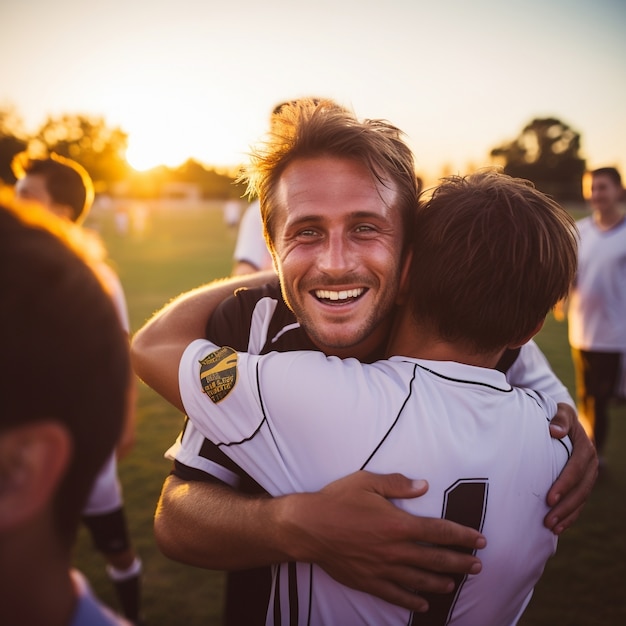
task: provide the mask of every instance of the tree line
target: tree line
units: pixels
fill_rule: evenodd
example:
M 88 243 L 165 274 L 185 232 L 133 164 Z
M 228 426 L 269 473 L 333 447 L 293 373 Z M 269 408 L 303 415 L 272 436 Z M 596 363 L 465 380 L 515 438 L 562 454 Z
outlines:
M 122 183 L 128 194 L 141 197 L 154 197 L 159 195 L 163 187 L 172 182 L 186 182 L 196 184 L 205 198 L 219 198 L 240 197 L 244 191 L 242 187 L 234 184 L 235 177 L 190 159 L 178 168 L 160 167 L 143 174 L 134 171 L 126 161 L 128 135 L 122 128 L 109 126 L 104 117 L 75 114 L 49 116 L 34 134 L 26 134 L 20 116 L 11 108 L 0 109 L 0 181 L 12 185 L 15 181 L 11 168 L 11 161 L 16 154 L 27 149 L 35 155 L 53 152 L 78 161 L 89 172 L 99 192 L 110 193 Z M 538 118 L 530 121 L 516 138 L 492 149 L 489 156 L 510 175 L 531 180 L 537 188 L 561 201 L 582 200 L 582 180 L 585 169 L 585 160 L 580 156 L 581 134 L 557 118 Z
M 158 167 L 148 172 L 137 172 L 130 167 L 125 159 L 129 135 L 119 127 L 109 126 L 104 117 L 78 114 L 66 114 L 58 116 L 48 116 L 42 125 L 32 134 L 26 133 L 20 116 L 11 108 L 0 108 L 0 183 L 11 185 L 16 181 L 10 165 L 15 155 L 27 149 L 36 159 L 52 152 L 75 160 L 85 168 L 93 180 L 98 193 L 120 193 L 136 197 L 158 197 L 164 187 L 173 182 L 195 183 L 205 198 L 225 198 L 240 197 L 244 191 L 242 187 L 234 184 L 236 176 L 220 172 L 191 159 L 176 168 Z

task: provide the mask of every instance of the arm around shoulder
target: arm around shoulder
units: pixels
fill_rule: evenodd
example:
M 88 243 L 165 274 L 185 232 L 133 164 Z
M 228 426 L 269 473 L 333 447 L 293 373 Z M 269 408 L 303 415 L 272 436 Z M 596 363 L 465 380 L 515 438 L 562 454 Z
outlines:
M 262 285 L 273 277 L 273 272 L 265 272 L 252 276 L 216 281 L 183 294 L 174 299 L 153 316 L 134 336 L 131 343 L 131 357 L 134 370 L 140 379 L 180 410 L 184 411 L 178 385 L 178 366 L 184 350 L 195 339 L 204 338 L 206 323 L 210 315 L 221 302 L 238 288 Z

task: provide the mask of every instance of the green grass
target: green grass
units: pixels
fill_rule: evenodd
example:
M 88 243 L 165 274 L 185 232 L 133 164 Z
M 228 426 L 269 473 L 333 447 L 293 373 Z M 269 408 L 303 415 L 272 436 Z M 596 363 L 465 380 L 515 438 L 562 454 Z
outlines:
M 622 589 L 626 578 L 626 456 L 622 453 L 626 442 L 626 406 L 614 410 L 607 452 L 609 471 L 608 476 L 598 482 L 580 519 L 560 540 L 557 554 L 549 563 L 532 601 L 520 624 L 524 626 L 610 626 L 626 623 L 626 603 Z M 137 444 L 131 455 L 120 463 L 120 476 L 124 489 L 126 509 L 132 536 L 145 567 L 144 597 L 145 615 L 151 626 L 213 626 L 220 623 L 223 577 L 221 573 L 184 566 L 166 558 L 157 550 L 152 533 L 152 519 L 161 485 L 171 466 L 162 454 L 173 441 L 181 426 L 181 415 L 142 384 L 139 390 L 137 417 Z M 152 206 L 145 233 L 116 234 L 111 213 L 94 214 L 90 224 L 100 230 L 125 287 L 133 331 L 167 301 L 181 292 L 229 273 L 236 233 L 224 226 L 220 204 L 210 203 L 201 207 L 181 208 Z M 565 325 L 549 317 L 537 340 L 558 375 L 573 394 L 574 384 Z M 81 530 L 74 561 L 86 574 L 102 599 L 115 607 L 115 599 L 104 573 L 103 560 L 93 549 L 85 531 Z

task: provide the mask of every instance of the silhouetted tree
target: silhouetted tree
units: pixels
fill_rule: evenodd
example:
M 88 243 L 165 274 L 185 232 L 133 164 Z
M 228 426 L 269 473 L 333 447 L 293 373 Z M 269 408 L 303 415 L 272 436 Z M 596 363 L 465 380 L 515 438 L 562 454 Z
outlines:
M 27 146 L 27 139 L 24 132 L 22 120 L 15 112 L 12 108 L 0 109 L 0 177 L 1 181 L 7 184 L 15 184 L 15 178 L 11 169 L 11 163 L 13 158 L 16 154 L 25 150 Z
M 245 191 L 242 185 L 235 185 L 232 177 L 218 172 L 213 168 L 208 168 L 192 159 L 188 159 L 186 162 L 172 172 L 172 179 L 188 182 L 192 182 L 198 184 L 205 198 L 214 198 L 223 199 L 240 197 Z
M 580 157 L 580 134 L 556 118 L 535 119 L 525 127 L 518 138 L 491 151 L 491 156 L 504 159 L 504 172 L 510 175 L 531 180 L 538 189 L 561 201 L 572 200 L 582 200 L 582 180 L 585 169 L 585 160 Z
M 105 187 L 114 182 L 125 179 L 129 170 L 125 157 L 128 135 L 119 128 L 108 127 L 103 117 L 65 114 L 59 117 L 49 117 L 39 130 L 34 141 L 42 144 L 47 150 L 75 160 L 81 164 L 89 173 L 98 187 Z

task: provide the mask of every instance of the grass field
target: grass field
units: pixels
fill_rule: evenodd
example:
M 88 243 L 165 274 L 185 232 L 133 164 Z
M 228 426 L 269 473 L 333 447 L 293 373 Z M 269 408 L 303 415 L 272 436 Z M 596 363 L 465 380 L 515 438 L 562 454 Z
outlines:
M 626 461 L 626 406 L 614 410 L 607 454 L 610 471 L 598 482 L 578 523 L 561 538 L 557 555 L 550 561 L 521 624 L 525 626 L 615 626 L 626 623 L 626 598 L 623 588 L 626 581 Z M 189 567 L 167 560 L 156 548 L 152 534 L 152 518 L 159 491 L 170 465 L 163 457 L 163 452 L 173 441 L 182 423 L 181 415 L 142 384 L 138 401 L 137 445 L 132 454 L 120 463 L 120 475 L 124 489 L 127 513 L 134 542 L 144 562 L 145 574 L 144 593 L 145 615 L 150 626 L 214 626 L 220 623 L 223 577 L 221 573 Z M 94 213 L 90 224 L 100 230 L 125 287 L 133 330 L 138 329 L 147 317 L 172 297 L 187 289 L 228 274 L 236 233 L 225 226 L 219 202 L 194 207 L 152 206 L 144 230 L 120 235 L 115 231 L 112 212 Z M 537 340 L 559 376 L 573 393 L 573 377 L 565 325 L 549 318 Z M 92 548 L 85 531 L 81 531 L 75 559 L 103 600 L 115 606 L 115 599 L 105 575 L 102 559 Z

